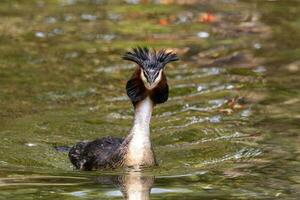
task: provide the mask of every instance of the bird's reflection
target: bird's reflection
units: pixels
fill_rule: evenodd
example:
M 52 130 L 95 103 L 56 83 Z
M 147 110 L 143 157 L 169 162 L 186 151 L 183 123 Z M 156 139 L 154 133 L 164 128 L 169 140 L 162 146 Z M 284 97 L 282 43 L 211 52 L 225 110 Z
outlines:
M 100 184 L 111 184 L 116 186 L 121 192 L 125 200 L 146 200 L 150 199 L 150 194 L 155 178 L 155 177 L 150 175 L 146 175 L 139 171 L 130 171 L 126 173 L 126 174 L 118 176 L 104 176 L 98 177 L 96 178 L 96 182 Z

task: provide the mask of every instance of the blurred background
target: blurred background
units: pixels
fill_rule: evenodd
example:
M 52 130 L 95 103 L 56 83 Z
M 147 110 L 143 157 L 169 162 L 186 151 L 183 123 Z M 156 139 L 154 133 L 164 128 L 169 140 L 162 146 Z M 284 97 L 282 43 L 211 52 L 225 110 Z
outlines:
M 122 194 L 116 186 L 95 181 L 96 177 L 125 175 L 122 171 L 77 172 L 73 170 L 66 153 L 55 151 L 54 145 L 71 145 L 81 140 L 89 140 L 108 135 L 125 136 L 131 127 L 133 112 L 132 106 L 125 93 L 125 85 L 134 68 L 133 64 L 122 60 L 121 56 L 132 47 L 145 46 L 157 49 L 165 48 L 177 52 L 181 61 L 168 65 L 166 72 L 170 88 L 170 101 L 155 108 L 151 127 L 153 144 L 160 167 L 146 170 L 142 173 L 155 178 L 150 199 L 298 199 L 300 194 L 300 89 L 300 1 L 294 0 L 94 0 L 1 0 L 0 7 L 0 199 L 123 199 Z

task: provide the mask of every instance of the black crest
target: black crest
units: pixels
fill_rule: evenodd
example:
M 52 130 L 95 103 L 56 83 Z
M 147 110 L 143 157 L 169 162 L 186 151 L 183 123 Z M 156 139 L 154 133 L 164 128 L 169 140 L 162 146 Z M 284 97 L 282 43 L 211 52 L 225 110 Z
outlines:
M 132 61 L 136 63 L 141 67 L 144 68 L 153 68 L 160 69 L 162 68 L 168 63 L 179 60 L 176 54 L 171 52 L 167 52 L 165 49 L 158 51 L 153 50 L 151 51 L 146 47 L 136 47 L 138 48 L 133 48 L 132 51 L 126 52 L 122 59 Z

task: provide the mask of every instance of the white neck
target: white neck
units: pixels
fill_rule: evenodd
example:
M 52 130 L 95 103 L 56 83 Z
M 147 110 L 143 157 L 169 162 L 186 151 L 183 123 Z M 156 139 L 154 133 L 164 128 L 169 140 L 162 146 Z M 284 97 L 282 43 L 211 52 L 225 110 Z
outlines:
M 137 132 L 140 133 L 145 136 L 149 136 L 150 132 L 150 122 L 153 108 L 153 104 L 152 100 L 148 97 L 147 98 L 137 104 L 135 108 L 134 123 L 133 128 L 132 126 L 131 132 L 133 135 L 137 135 Z
M 128 166 L 132 166 L 149 165 L 154 162 L 153 153 L 151 149 L 150 132 L 150 123 L 153 107 L 153 103 L 149 96 L 147 98 L 137 104 L 135 108 L 134 123 L 132 128 L 130 134 L 131 139 L 129 143 L 126 161 Z

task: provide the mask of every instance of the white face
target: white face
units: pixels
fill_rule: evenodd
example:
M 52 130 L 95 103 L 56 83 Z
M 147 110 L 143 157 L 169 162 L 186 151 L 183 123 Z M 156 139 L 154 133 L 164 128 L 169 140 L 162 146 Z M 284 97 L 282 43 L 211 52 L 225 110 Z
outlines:
M 157 76 L 153 82 L 153 83 L 150 84 L 145 76 L 143 72 L 143 70 L 141 70 L 141 78 L 145 86 L 148 90 L 150 90 L 156 87 L 159 82 L 160 82 L 162 75 L 162 70 L 160 70 Z

